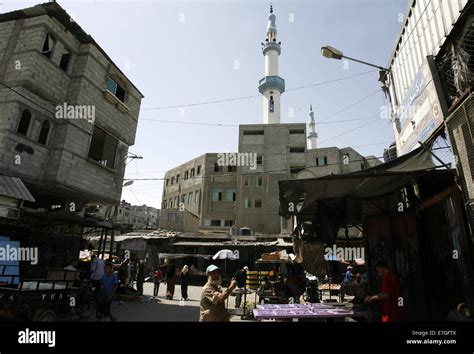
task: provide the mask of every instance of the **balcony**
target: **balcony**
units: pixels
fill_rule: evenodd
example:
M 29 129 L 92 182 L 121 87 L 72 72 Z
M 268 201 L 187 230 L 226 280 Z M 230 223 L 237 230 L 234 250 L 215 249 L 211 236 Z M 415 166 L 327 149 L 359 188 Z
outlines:
M 278 91 L 282 94 L 285 90 L 285 80 L 278 76 L 266 76 L 260 80 L 259 81 L 259 92 L 262 94 L 267 91 L 271 89 L 279 90 Z

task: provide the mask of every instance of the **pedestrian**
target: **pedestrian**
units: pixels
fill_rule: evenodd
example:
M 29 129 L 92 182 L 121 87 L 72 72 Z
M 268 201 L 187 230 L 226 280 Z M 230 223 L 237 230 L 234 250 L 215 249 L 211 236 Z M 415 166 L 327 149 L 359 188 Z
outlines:
M 94 289 L 94 297 L 96 305 L 96 318 L 101 318 L 102 316 L 100 309 L 100 298 L 101 280 L 104 273 L 104 263 L 103 259 L 99 258 L 96 253 L 92 253 L 91 260 L 90 270 L 91 276 L 90 274 L 91 284 Z
M 200 322 L 206 322 L 210 321 L 225 322 L 229 322 L 229 315 L 225 307 L 225 301 L 230 295 L 237 285 L 237 281 L 233 278 L 230 283 L 230 287 L 225 290 L 221 287 L 222 281 L 221 272 L 220 268 L 214 265 L 209 265 L 206 270 L 206 274 L 209 279 L 203 288 L 200 301 Z
M 118 286 L 117 274 L 113 270 L 113 266 L 111 262 L 106 262 L 104 270 L 104 274 L 101 279 L 101 284 L 100 303 L 101 309 L 100 311 L 103 317 L 109 317 L 112 322 L 116 322 L 116 318 L 111 314 L 111 305 L 116 291 Z
M 137 279 L 137 290 L 141 296 L 142 294 L 143 296 L 143 286 L 145 275 L 145 264 L 143 260 L 139 260 L 138 264 Z
M 236 272 L 234 276 L 237 282 L 237 287 L 245 292 L 246 290 L 247 273 L 250 269 L 246 266 L 244 266 L 244 267 Z M 235 306 L 236 308 L 240 307 L 241 302 L 242 298 L 242 292 L 239 291 L 236 295 L 235 302 Z
M 134 283 L 136 280 L 138 271 L 139 259 L 137 256 L 131 264 L 131 271 L 130 284 L 133 288 Z
M 157 267 L 155 272 L 154 273 L 153 278 L 154 286 L 154 290 L 153 295 L 155 298 L 158 297 L 159 289 L 160 282 L 162 281 L 162 273 L 159 267 Z
M 341 284 L 340 289 L 341 302 L 344 302 L 346 293 L 350 292 L 351 283 L 352 279 L 352 272 L 353 268 L 352 266 L 348 266 L 345 273 L 343 281 Z
M 187 265 L 184 265 L 180 273 L 181 287 L 181 293 L 182 297 L 181 300 L 183 300 L 187 301 L 188 299 L 188 288 L 190 280 L 190 278 L 189 269 Z
M 167 299 L 172 300 L 174 295 L 175 290 L 176 276 L 176 269 L 173 263 L 171 263 L 166 273 L 167 291 L 166 295 Z
M 382 302 L 382 322 L 390 322 L 406 320 L 406 306 L 400 281 L 393 271 L 391 271 L 387 263 L 383 261 L 378 261 L 375 266 L 377 272 L 382 279 L 382 282 L 379 294 L 365 297 L 365 303 Z

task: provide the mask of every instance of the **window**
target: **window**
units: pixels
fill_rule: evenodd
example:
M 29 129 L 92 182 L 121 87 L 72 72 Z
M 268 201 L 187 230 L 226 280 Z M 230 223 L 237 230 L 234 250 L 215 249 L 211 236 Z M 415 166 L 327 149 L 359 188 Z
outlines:
M 176 177 L 176 183 L 179 183 L 180 181 L 180 175 L 179 173 Z
M 262 165 L 262 156 L 260 155 L 258 155 L 256 161 L 257 165 Z
M 274 112 L 274 101 L 273 96 L 270 96 L 269 107 L 269 112 L 272 112 L 270 113 Z
M 191 204 L 193 201 L 193 192 L 190 192 L 188 196 L 188 204 Z
M 167 217 L 168 219 L 168 221 L 175 222 L 176 222 L 177 218 L 177 214 L 175 213 L 168 213 Z
M 199 191 L 198 189 L 195 193 L 195 203 L 198 203 L 199 195 Z
M 236 199 L 236 190 L 234 189 L 229 189 L 228 191 L 227 189 L 227 194 L 226 201 L 229 202 L 234 202 Z
M 188 197 L 185 193 L 182 197 L 182 202 L 185 204 L 187 204 L 188 200 L 187 196 Z
M 190 171 L 190 177 L 194 177 L 195 175 L 195 168 L 192 168 Z
M 166 179 L 166 186 L 170 185 L 169 184 L 169 179 Z
M 174 183 L 175 178 L 174 175 L 171 179 L 171 185 L 175 184 Z
M 237 171 L 237 167 L 235 166 L 228 166 L 228 172 L 235 172 Z
M 223 200 L 222 199 L 222 191 L 220 189 L 216 189 L 212 191 L 212 201 L 214 202 Z
M 234 225 L 234 221 L 232 220 L 225 220 L 224 222 L 224 226 L 231 227 Z
M 50 125 L 49 121 L 45 121 L 47 120 L 43 121 L 40 131 L 39 137 L 38 138 L 38 142 L 41 144 L 46 145 L 50 129 Z
M 200 175 L 201 173 L 201 166 L 199 166 L 201 165 L 197 166 L 197 175 Z
M 250 176 L 245 176 L 244 179 L 244 185 L 247 186 L 251 186 L 251 181 L 252 177 Z
M 70 58 L 71 56 L 69 52 L 66 52 L 62 54 L 60 62 L 59 67 L 66 72 L 67 72 L 68 66 L 69 66 Z
M 364 169 L 365 169 L 365 167 L 363 163 L 361 163 L 360 166 L 361 166 L 361 170 Z
M 106 84 L 106 89 L 116 96 L 120 101 L 124 102 L 125 98 L 125 89 L 118 84 L 111 78 L 109 76 L 109 78 Z
M 185 171 L 184 178 L 186 181 L 188 178 L 188 171 Z
M 183 203 L 185 200 L 185 196 L 187 196 L 183 194 L 182 196 L 181 194 L 181 202 Z
M 304 134 L 305 132 L 305 130 L 303 129 L 290 129 L 289 133 L 292 134 Z
M 243 131 L 243 135 L 264 135 L 264 130 L 251 130 L 249 131 Z
M 262 206 L 262 200 L 260 199 L 256 199 L 255 202 L 254 207 L 257 208 L 261 208 Z
M 216 163 L 214 163 L 214 172 L 222 172 L 223 170 L 223 166 L 220 166 Z
M 325 156 L 321 156 L 323 157 L 317 157 L 316 160 L 316 166 L 323 166 L 327 165 L 327 157 Z
M 88 157 L 110 168 L 114 168 L 116 151 L 118 143 L 117 139 L 114 138 L 101 129 L 94 125 L 94 128 L 90 145 Z
M 290 153 L 300 153 L 305 152 L 305 147 L 290 147 Z
M 244 201 L 244 208 L 251 208 L 251 199 L 247 198 L 245 198 Z
M 55 41 L 54 37 L 50 34 L 48 33 L 45 38 L 41 52 L 45 57 L 50 58 L 52 58 L 51 57 L 55 43 Z
M 262 186 L 263 184 L 263 177 L 261 176 L 257 176 L 256 179 L 256 186 Z
M 21 116 L 19 124 L 17 129 L 17 133 L 18 133 L 25 136 L 27 135 L 31 120 L 31 115 L 30 111 L 26 110 L 24 110 Z
M 221 220 L 211 220 L 211 226 L 221 226 Z

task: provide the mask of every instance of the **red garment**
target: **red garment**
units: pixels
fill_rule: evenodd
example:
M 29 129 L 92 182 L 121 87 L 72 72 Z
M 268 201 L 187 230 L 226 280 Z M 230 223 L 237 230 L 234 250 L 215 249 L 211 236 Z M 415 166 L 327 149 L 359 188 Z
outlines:
M 159 283 L 162 279 L 162 275 L 161 271 L 157 270 L 159 271 L 155 271 L 154 274 L 154 281 Z
M 406 319 L 406 302 L 402 291 L 400 282 L 398 278 L 392 271 L 388 271 L 383 277 L 382 284 L 379 292 L 388 295 L 387 299 L 383 300 L 382 305 L 382 322 L 402 321 Z M 403 305 L 404 306 L 399 306 L 399 303 Z

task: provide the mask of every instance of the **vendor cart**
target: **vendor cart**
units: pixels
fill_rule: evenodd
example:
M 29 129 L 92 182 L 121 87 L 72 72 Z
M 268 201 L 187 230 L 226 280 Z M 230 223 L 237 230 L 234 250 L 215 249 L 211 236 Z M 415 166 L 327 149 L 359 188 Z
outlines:
M 41 322 L 50 322 L 55 321 L 57 317 L 78 316 L 82 319 L 88 318 L 94 310 L 94 299 L 93 294 L 87 280 L 79 280 L 75 270 L 51 269 L 47 269 L 40 271 L 40 275 L 30 279 L 19 280 L 19 275 L 6 275 L 6 266 L 0 266 L 0 275 L 4 278 L 9 277 L 11 280 L 7 283 L 3 283 L 0 289 L 0 318 L 18 320 L 29 320 Z

